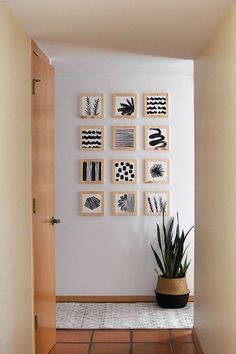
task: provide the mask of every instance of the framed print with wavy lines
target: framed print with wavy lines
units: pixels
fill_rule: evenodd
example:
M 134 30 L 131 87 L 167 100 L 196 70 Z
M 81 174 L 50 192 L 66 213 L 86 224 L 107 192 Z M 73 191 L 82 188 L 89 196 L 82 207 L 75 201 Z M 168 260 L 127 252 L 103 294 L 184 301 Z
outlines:
M 154 150 L 156 151 L 161 150 L 168 151 L 170 148 L 170 141 L 169 126 L 145 126 L 144 129 L 144 149 L 147 150 Z
M 80 142 L 80 150 L 85 151 L 100 151 L 104 150 L 104 127 L 102 126 L 81 126 L 80 129 L 80 138 L 79 136 Z

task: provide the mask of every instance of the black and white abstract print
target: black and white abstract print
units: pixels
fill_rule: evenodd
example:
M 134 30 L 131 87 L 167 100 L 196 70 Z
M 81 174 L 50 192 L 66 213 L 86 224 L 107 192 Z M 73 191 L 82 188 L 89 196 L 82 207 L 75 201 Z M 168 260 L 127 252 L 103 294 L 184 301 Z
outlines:
M 80 133 L 81 131 L 80 137 L 81 141 L 80 142 L 81 150 L 103 150 L 103 130 L 102 128 L 94 127 L 81 127 Z
M 134 127 L 113 127 L 113 149 L 118 150 L 135 150 L 136 146 L 136 128 Z
M 101 202 L 100 199 L 94 196 L 92 196 L 87 198 L 86 199 L 86 200 L 84 204 L 85 207 L 91 210 L 94 210 L 100 207 Z
M 169 148 L 169 127 L 167 126 L 159 126 L 155 127 L 145 127 L 145 149 L 148 150 L 168 150 Z
M 145 202 L 146 214 L 149 215 L 161 215 L 163 212 L 164 210 L 165 214 L 168 214 L 169 212 L 169 196 L 168 192 L 146 192 L 145 195 Z
M 81 118 L 103 118 L 103 96 L 102 94 L 96 95 L 88 95 L 82 94 L 80 97 L 80 106 L 81 104 L 80 110 L 80 114 Z
M 163 177 L 165 172 L 162 163 L 154 163 L 150 168 L 149 172 L 152 178 L 156 178 Z
M 131 95 L 119 94 L 113 94 L 113 117 L 116 118 L 135 118 L 136 108 L 136 96 L 135 94 Z
M 167 116 L 168 112 L 168 94 L 146 94 L 145 97 L 146 102 L 145 103 L 146 109 L 145 116 L 155 117 L 162 116 Z
M 81 160 L 80 166 L 81 170 L 81 182 L 84 183 L 102 183 L 103 181 L 103 168 L 104 164 L 103 160 Z
M 167 159 L 162 159 L 158 160 L 145 160 L 145 182 L 148 183 L 168 183 L 169 181 L 169 160 Z
M 134 211 L 134 194 L 126 193 L 123 195 L 121 195 L 118 201 L 118 209 L 123 212 L 133 213 Z
M 114 214 L 117 215 L 135 215 L 136 211 L 136 193 L 134 192 L 114 192 L 115 200 L 114 199 L 115 204 L 114 208 Z
M 113 162 L 113 183 L 136 183 L 136 160 L 116 160 L 114 161 Z
M 80 195 L 80 199 L 81 215 L 103 215 L 103 192 L 81 192 Z

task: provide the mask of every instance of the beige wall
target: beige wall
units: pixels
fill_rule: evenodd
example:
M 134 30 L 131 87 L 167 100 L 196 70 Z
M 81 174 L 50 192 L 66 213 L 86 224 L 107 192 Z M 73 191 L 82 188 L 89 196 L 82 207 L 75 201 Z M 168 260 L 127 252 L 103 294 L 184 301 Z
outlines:
M 206 354 L 231 354 L 236 353 L 236 304 L 236 228 L 235 224 L 236 214 L 236 3 L 230 9 L 225 15 L 208 44 L 195 63 L 195 73 L 196 149 L 196 254 L 195 295 L 196 302 L 195 321 L 195 326 Z
M 7 10 L 0 3 L 0 138 L 0 285 L 0 354 L 33 354 L 32 307 L 32 271 L 31 238 L 30 161 L 30 40 Z

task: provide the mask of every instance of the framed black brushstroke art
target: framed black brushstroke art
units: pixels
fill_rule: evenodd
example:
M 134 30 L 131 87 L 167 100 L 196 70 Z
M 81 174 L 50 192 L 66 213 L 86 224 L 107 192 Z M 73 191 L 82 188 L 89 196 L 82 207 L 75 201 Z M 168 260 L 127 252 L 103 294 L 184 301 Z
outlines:
M 115 118 L 125 119 L 126 118 L 136 118 L 137 114 L 137 96 L 136 94 L 128 93 L 117 93 L 112 95 L 112 117 Z
M 167 217 L 170 213 L 170 195 L 169 191 L 147 191 L 149 192 L 144 192 L 144 205 L 145 215 L 150 216 L 161 216 L 164 210 Z
M 102 159 L 82 159 L 84 160 L 80 160 L 80 183 L 87 184 L 100 184 L 104 183 L 104 160 Z
M 121 192 L 113 192 L 112 194 L 113 208 L 113 215 L 116 216 L 136 216 L 137 214 L 137 192 L 133 191 L 125 191 Z
M 168 118 L 169 112 L 168 94 L 166 93 L 147 93 L 143 95 L 144 113 L 144 117 L 149 118 Z
M 104 127 L 102 126 L 81 126 L 80 129 L 80 137 L 79 135 L 80 143 L 80 150 L 85 151 L 100 151 L 104 150 Z
M 145 159 L 144 162 L 144 173 L 145 177 L 144 182 L 147 183 L 169 183 L 170 181 L 170 163 L 169 159 Z
M 135 151 L 136 149 L 137 136 L 136 127 L 134 126 L 113 126 L 112 129 L 112 148 L 113 150 L 126 151 L 126 150 Z
M 104 192 L 96 191 L 82 191 L 84 192 L 80 192 L 80 215 L 85 216 L 103 216 L 104 214 Z
M 103 119 L 104 117 L 104 98 L 103 94 L 100 94 L 84 93 L 80 95 L 80 116 L 81 118 L 94 119 Z
M 144 129 L 144 149 L 147 150 L 151 150 L 156 151 L 161 150 L 168 151 L 170 148 L 170 141 L 169 126 L 145 126 Z

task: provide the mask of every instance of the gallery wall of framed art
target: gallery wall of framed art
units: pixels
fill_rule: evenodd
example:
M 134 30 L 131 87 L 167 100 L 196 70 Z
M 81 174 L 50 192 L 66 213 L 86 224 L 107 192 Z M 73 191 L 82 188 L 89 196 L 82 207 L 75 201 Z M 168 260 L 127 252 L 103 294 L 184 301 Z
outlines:
M 106 143 L 106 149 L 111 151 L 117 154 L 123 151 L 136 157 L 136 159 L 125 159 L 117 158 L 106 162 L 106 168 L 110 169 L 112 164 L 111 184 L 138 184 L 138 179 L 146 184 L 152 183 L 161 185 L 171 183 L 170 158 L 160 158 L 164 153 L 167 157 L 170 150 L 170 129 L 169 125 L 158 125 L 158 119 L 163 118 L 168 119 L 170 110 L 169 105 L 169 93 L 162 93 L 142 94 L 143 112 L 138 112 L 137 107 L 139 95 L 135 93 L 112 93 L 112 117 L 107 116 L 107 119 L 117 118 L 118 122 L 124 121 L 128 122 L 132 119 L 138 120 L 143 115 L 144 118 L 155 118 L 155 125 L 149 126 L 131 125 L 113 125 L 108 128 L 105 135 L 104 126 L 99 125 L 95 125 L 97 119 L 104 118 L 104 107 L 106 104 L 106 95 L 103 93 L 96 94 L 90 93 L 80 93 L 79 98 L 79 119 L 85 119 L 93 125 L 79 125 L 79 145 L 80 149 L 84 154 L 84 158 L 80 160 L 79 166 L 80 174 L 80 184 L 104 184 L 104 159 L 86 158 L 86 153 L 90 152 L 98 151 L 102 154 L 104 150 L 106 135 L 111 133 L 111 146 Z M 112 191 L 112 216 L 137 216 L 140 211 L 140 207 L 138 204 L 138 193 L 142 192 L 139 184 L 134 191 L 125 191 L 120 192 Z M 161 190 L 152 193 L 146 190 L 141 213 L 142 211 L 145 216 L 160 216 L 163 212 L 167 217 L 171 212 L 170 192 Z M 104 216 L 104 191 L 101 191 L 103 198 L 99 198 L 94 194 L 88 197 L 88 192 L 84 195 L 82 190 L 80 193 L 80 216 Z M 139 174 L 137 164 L 141 162 L 139 157 L 138 150 L 144 150 L 147 158 L 153 151 L 153 159 L 143 159 L 143 176 Z M 139 147 L 138 131 L 141 127 L 143 131 L 141 144 Z

